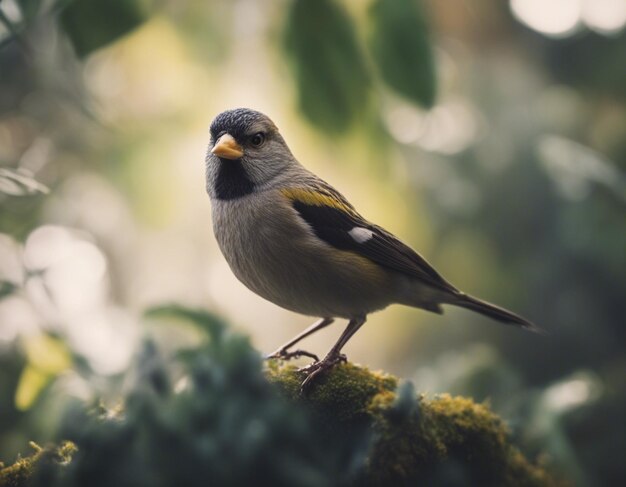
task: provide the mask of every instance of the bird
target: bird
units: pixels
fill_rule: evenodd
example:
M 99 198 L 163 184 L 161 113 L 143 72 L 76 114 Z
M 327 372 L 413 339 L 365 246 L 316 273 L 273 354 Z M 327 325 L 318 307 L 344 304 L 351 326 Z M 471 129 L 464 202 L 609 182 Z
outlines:
M 316 322 L 266 357 L 285 360 L 305 356 L 314 361 L 300 370 L 305 375 L 300 388 L 305 393 L 317 377 L 348 358 L 341 351 L 348 341 L 365 323 L 368 315 L 394 304 L 408 305 L 442 315 L 442 305 L 450 305 L 468 309 L 504 323 L 535 332 L 543 332 L 540 328 L 520 315 L 462 292 L 448 281 L 422 256 L 388 231 L 364 218 L 340 192 L 302 165 L 294 156 L 273 121 L 261 112 L 245 108 L 236 108 L 219 113 L 210 124 L 210 141 L 205 160 L 206 189 L 210 199 L 213 231 L 220 250 L 235 276 L 254 293 L 287 310 L 318 318 Z M 316 354 L 300 349 L 292 350 L 301 340 L 332 324 L 337 319 L 348 319 L 347 327 L 322 360 Z

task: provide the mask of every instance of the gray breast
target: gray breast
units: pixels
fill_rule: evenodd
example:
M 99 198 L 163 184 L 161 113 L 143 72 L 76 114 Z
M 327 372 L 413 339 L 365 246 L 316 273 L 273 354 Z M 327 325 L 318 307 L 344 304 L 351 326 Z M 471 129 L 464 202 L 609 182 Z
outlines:
M 298 273 L 297 262 L 296 242 L 304 237 L 303 230 L 289 222 L 288 207 L 277 207 L 266 195 L 256 193 L 249 196 L 227 201 L 213 200 L 213 222 L 214 232 L 220 248 L 232 270 L 238 279 L 254 292 L 275 303 L 285 307 L 292 301 L 288 296 L 289 282 L 293 283 L 294 273 Z
M 251 290 L 266 299 L 282 307 L 299 313 L 316 316 L 349 317 L 382 308 L 390 304 L 387 292 L 381 297 L 381 282 L 372 282 L 355 263 L 354 259 L 336 259 L 332 249 L 325 243 L 313 238 L 311 229 L 297 215 L 291 206 L 279 197 L 268 193 L 255 193 L 235 200 L 223 201 L 213 200 L 213 227 L 219 246 L 236 277 Z

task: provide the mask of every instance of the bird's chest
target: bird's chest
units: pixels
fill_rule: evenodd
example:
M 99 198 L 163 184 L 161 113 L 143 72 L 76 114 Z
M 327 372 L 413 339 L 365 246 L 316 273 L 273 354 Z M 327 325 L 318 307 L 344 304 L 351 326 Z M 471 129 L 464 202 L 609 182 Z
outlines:
M 236 277 L 253 292 L 280 306 L 300 313 L 317 316 L 351 317 L 385 307 L 390 302 L 379 291 L 390 286 L 385 273 L 366 259 L 345 251 L 332 251 L 329 246 L 315 238 L 311 229 L 288 203 L 282 204 L 280 198 L 255 194 L 251 198 L 213 202 L 213 223 L 215 235 L 221 250 Z
M 277 205 L 275 201 L 271 202 L 257 196 L 255 199 L 249 198 L 213 202 L 213 226 L 216 239 L 224 256 L 235 275 L 248 287 L 259 294 L 270 299 L 275 292 L 280 292 L 277 288 L 281 282 L 293 274 L 292 263 L 298 261 L 293 254 L 298 246 L 294 244 L 299 240 L 305 238 L 305 230 L 293 222 L 293 210 L 286 205 Z

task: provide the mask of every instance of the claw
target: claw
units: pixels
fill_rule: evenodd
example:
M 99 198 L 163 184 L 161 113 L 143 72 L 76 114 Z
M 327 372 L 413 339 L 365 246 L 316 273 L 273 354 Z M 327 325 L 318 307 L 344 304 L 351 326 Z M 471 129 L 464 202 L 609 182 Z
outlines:
M 338 354 L 325 357 L 323 360 L 319 361 L 319 360 L 307 366 L 298 369 L 298 371 L 307 374 L 300 387 L 300 392 L 302 395 L 306 395 L 313 383 L 315 378 L 334 367 L 336 365 L 342 362 L 347 362 L 347 357 L 343 354 Z
M 278 359 L 286 361 L 304 356 L 314 359 L 317 362 L 319 362 L 319 357 L 313 353 L 300 349 L 290 352 L 286 349 L 279 349 L 273 353 L 266 356 L 265 359 Z

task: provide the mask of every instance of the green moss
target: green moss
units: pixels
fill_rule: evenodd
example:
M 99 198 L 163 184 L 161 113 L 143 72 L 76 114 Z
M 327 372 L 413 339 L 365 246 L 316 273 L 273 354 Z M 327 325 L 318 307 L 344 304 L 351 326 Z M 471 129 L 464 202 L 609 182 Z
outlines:
M 366 426 L 373 435 L 373 442 L 368 458 L 365 484 L 374 485 L 399 485 L 422 482 L 426 485 L 450 483 L 454 485 L 543 486 L 564 485 L 562 481 L 555 479 L 542 467 L 531 462 L 510 442 L 508 430 L 502 420 L 484 404 L 478 404 L 467 398 L 442 395 L 431 399 L 416 395 L 411 385 L 406 383 L 398 387 L 398 380 L 394 377 L 370 371 L 352 364 L 342 364 L 320 379 L 305 398 L 299 394 L 299 385 L 303 377 L 294 367 L 274 362 L 267 369 L 268 378 L 290 399 L 305 405 L 332 430 L 341 434 L 354 428 Z
M 358 423 L 370 417 L 369 404 L 372 400 L 380 395 L 392 395 L 397 386 L 397 379 L 393 377 L 379 373 L 375 373 L 349 363 L 342 364 L 334 368 L 332 373 L 322 376 L 306 396 L 302 397 L 300 390 L 300 385 L 305 376 L 292 366 L 280 366 L 274 362 L 268 369 L 268 378 L 279 387 L 288 398 L 302 403 L 323 419 L 344 424 Z
M 70 442 L 64 442 L 58 447 L 51 446 L 43 448 L 31 441 L 30 446 L 35 450 L 33 454 L 24 458 L 19 457 L 12 465 L 5 467 L 0 462 L 0 487 L 23 487 L 29 484 L 30 479 L 36 466 L 44 462 L 53 462 L 57 464 L 65 464 L 69 462 L 76 449 L 75 445 Z

